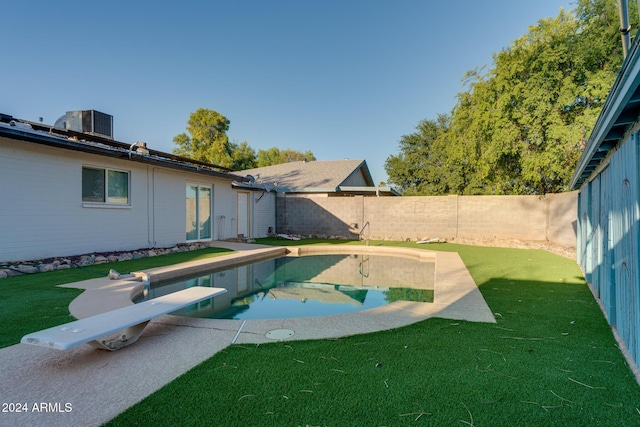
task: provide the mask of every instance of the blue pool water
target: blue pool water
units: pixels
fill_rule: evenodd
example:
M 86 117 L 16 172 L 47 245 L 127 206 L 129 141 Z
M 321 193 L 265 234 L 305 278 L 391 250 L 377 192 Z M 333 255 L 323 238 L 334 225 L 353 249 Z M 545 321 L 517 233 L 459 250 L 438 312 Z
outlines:
M 435 263 L 410 258 L 373 255 L 356 255 L 332 254 L 295 257 L 289 256 L 261 261 L 222 270 L 214 270 L 206 274 L 152 285 L 139 300 L 153 298 L 193 286 L 222 287 L 228 289 L 226 294 L 195 304 L 172 314 L 191 317 L 237 319 L 266 319 L 320 316 L 347 313 L 379 307 L 397 300 L 433 302 L 434 295 Z

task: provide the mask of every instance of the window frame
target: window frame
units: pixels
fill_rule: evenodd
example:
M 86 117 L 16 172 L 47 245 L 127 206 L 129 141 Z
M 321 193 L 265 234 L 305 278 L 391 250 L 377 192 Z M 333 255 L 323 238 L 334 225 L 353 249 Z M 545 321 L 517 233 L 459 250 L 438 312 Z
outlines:
M 81 198 L 83 207 L 93 207 L 116 208 L 131 208 L 131 171 L 123 169 L 91 165 L 82 165 L 82 181 L 81 185 L 82 189 Z M 84 171 L 85 169 L 97 171 L 101 171 L 103 174 L 104 183 L 103 190 L 103 201 L 85 200 L 84 191 Z M 126 202 L 117 202 L 115 196 L 109 196 L 109 176 L 110 172 L 125 173 L 127 178 L 126 195 Z

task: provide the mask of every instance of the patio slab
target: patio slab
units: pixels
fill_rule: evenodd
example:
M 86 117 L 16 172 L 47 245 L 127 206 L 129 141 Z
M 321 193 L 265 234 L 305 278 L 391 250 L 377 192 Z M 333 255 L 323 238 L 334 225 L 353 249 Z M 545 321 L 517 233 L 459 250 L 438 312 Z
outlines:
M 199 319 L 165 315 L 152 321 L 136 344 L 114 352 L 101 351 L 85 345 L 65 352 L 21 344 L 0 349 L 0 394 L 5 404 L 13 403 L 21 412 L 0 412 L 0 425 L 25 426 L 99 426 L 187 371 L 233 343 L 253 344 L 275 342 L 268 336 L 287 337 L 281 330 L 291 331 L 288 340 L 333 338 L 401 327 L 431 317 L 494 323 L 494 317 L 457 253 L 437 252 L 434 303 L 418 303 L 399 301 L 378 308 L 355 313 L 309 318 L 250 320 Z M 96 279 L 69 286 L 87 289 L 69 307 L 73 315 L 80 318 L 131 304 L 131 296 L 140 290 L 141 279 L 127 278 L 123 280 Z M 215 246 L 224 246 L 239 252 L 232 255 L 225 255 L 224 262 L 233 262 L 250 255 L 266 256 L 284 249 L 215 241 Z M 200 268 L 197 262 L 189 268 Z

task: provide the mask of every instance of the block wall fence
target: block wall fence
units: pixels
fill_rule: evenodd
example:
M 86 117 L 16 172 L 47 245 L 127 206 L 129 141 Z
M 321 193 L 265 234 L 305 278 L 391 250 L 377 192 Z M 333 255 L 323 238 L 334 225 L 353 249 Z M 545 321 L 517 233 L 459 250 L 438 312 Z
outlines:
M 438 238 L 450 240 L 458 238 L 493 239 L 509 239 L 529 241 L 546 241 L 569 248 L 576 248 L 577 200 L 578 191 L 540 196 L 455 196 L 377 197 L 326 197 L 279 194 L 276 203 L 276 232 L 281 233 L 336 236 L 356 238 L 367 222 L 363 235 L 374 240 L 421 240 L 427 238 Z

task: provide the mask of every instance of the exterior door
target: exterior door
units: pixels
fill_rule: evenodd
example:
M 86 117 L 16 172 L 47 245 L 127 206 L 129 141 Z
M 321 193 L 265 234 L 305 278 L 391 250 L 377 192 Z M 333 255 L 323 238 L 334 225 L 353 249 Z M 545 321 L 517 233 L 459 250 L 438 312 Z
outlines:
M 237 195 L 237 235 L 239 236 L 250 237 L 249 232 L 249 193 L 240 193 L 240 191 Z
M 212 191 L 211 187 L 195 185 L 187 185 L 186 190 L 186 240 L 191 241 L 211 239 L 212 233 L 211 223 L 212 201 Z

